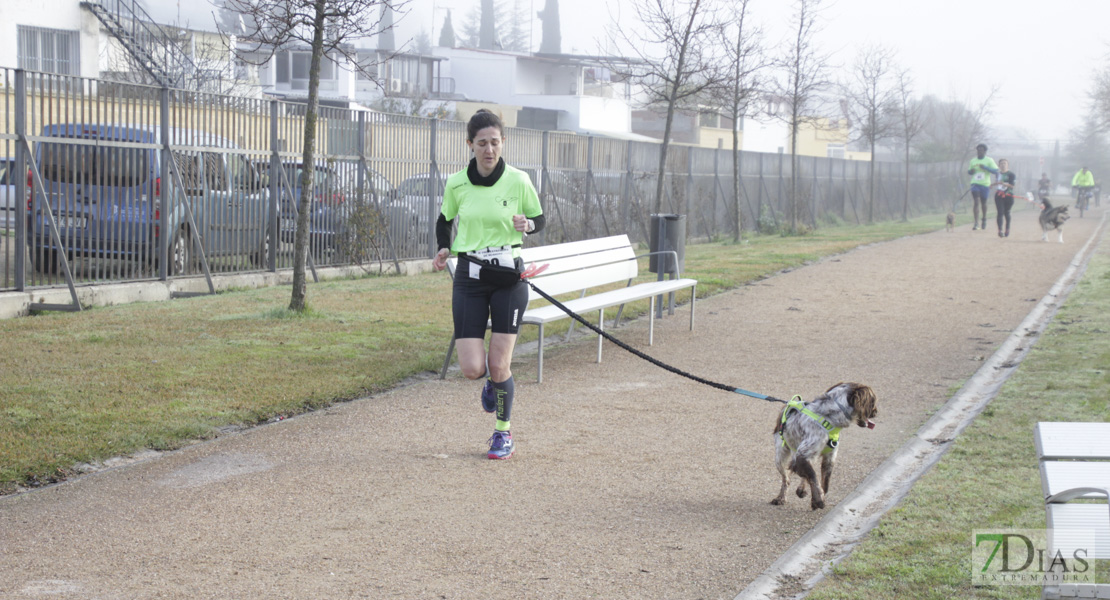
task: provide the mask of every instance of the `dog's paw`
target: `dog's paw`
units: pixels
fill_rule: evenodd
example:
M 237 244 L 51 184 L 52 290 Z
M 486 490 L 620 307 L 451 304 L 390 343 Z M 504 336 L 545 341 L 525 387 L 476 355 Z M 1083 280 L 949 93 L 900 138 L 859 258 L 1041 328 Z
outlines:
M 796 490 L 796 495 L 800 498 L 805 498 L 807 495 L 807 488 L 803 487 L 798 487 Z
M 785 503 L 785 499 L 781 496 L 779 496 L 770 501 L 771 506 L 772 505 L 777 505 L 775 506 L 784 505 Z
M 811 509 L 814 510 L 825 509 L 825 502 L 822 500 L 815 500 L 811 502 Z

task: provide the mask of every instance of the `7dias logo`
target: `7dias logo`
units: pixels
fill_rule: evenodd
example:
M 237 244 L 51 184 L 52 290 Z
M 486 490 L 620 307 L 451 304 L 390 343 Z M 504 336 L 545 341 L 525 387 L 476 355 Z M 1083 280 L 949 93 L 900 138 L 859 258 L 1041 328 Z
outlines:
M 1031 585 L 1095 583 L 1095 535 L 1093 530 L 1059 529 L 1042 530 L 977 530 L 973 532 L 972 567 L 972 584 L 977 586 L 994 585 Z

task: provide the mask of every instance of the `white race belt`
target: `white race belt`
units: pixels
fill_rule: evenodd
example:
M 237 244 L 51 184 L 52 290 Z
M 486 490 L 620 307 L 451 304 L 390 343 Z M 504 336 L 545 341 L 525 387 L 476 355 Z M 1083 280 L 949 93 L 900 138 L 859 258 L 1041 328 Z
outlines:
M 474 279 L 478 279 L 482 263 L 489 265 L 501 266 L 512 268 L 515 264 L 513 253 L 513 247 L 509 245 L 497 247 L 490 247 L 465 253 L 469 259 L 469 276 Z

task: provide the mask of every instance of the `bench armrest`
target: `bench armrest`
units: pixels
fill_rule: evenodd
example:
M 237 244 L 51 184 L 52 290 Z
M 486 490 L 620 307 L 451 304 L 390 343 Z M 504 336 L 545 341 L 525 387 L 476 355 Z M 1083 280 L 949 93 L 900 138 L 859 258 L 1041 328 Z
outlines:
M 677 273 L 671 273 L 671 278 L 681 277 L 681 273 L 678 261 L 678 252 L 673 250 L 668 251 L 664 250 L 665 251 L 656 251 L 634 256 L 631 260 L 637 260 L 641 258 L 648 257 L 659 254 L 669 254 L 674 255 L 675 266 L 678 271 Z
M 1045 502 L 1049 504 L 1060 503 L 1064 503 L 1074 499 L 1080 498 L 1089 494 L 1095 494 L 1106 497 L 1110 500 L 1110 489 L 1103 487 L 1078 487 L 1062 491 L 1045 498 Z

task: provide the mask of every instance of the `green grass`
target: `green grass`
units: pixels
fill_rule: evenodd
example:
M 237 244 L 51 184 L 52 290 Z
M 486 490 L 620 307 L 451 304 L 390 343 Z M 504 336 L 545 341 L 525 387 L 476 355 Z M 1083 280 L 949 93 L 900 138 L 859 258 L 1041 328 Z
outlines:
M 967 428 L 933 470 L 923 477 L 894 511 L 885 516 L 868 537 L 809 596 L 812 600 L 998 598 L 1040 598 L 1040 588 L 1029 586 L 971 587 L 972 532 L 977 529 L 1044 529 L 1046 525 L 1037 460 L 1033 443 L 1033 427 L 1037 421 L 1107 421 L 1110 393 L 1110 258 L 1105 241 L 1085 276 L 1015 373 L 984 412 Z M 1100 582 L 1107 582 L 1106 565 L 1099 563 Z
M 411 375 L 437 371 L 450 337 L 450 281 L 441 273 L 406 277 L 380 277 L 324 282 L 309 286 L 309 311 L 302 314 L 288 312 L 289 287 L 238 291 L 161 303 L 142 303 L 0 321 L 0 493 L 66 478 L 78 463 L 98 461 L 148 448 L 169 449 L 216 435 L 221 426 L 254 424 L 315 409 L 389 388 Z M 687 246 L 686 275 L 699 279 L 698 295 L 706 296 L 863 244 L 941 229 L 944 218 L 934 215 L 900 223 L 823 228 L 806 237 L 756 236 L 739 243 L 708 243 Z M 647 302 L 632 307 L 624 313 L 632 317 L 647 310 Z M 535 328 L 524 328 L 522 342 L 536 339 Z M 550 336 L 566 329 L 569 319 L 547 330 Z

